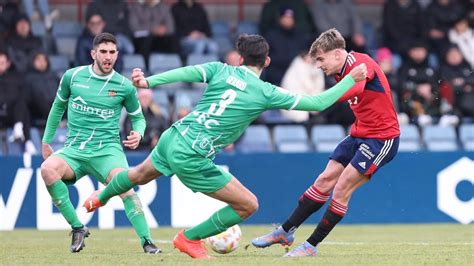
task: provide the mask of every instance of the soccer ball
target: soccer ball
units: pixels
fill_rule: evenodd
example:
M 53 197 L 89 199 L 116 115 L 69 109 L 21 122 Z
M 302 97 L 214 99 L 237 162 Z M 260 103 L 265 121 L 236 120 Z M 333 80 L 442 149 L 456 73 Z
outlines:
M 237 224 L 218 234 L 210 237 L 206 239 L 206 243 L 211 247 L 211 249 L 218 253 L 222 254 L 226 254 L 236 250 L 239 246 L 242 234 L 240 227 Z

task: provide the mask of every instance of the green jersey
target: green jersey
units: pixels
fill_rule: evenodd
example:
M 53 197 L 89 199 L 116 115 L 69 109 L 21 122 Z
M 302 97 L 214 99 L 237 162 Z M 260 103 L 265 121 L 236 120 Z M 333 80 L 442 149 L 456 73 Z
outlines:
M 44 143 L 51 143 L 56 129 L 66 107 L 68 108 L 67 119 L 68 135 L 65 146 L 74 148 L 78 150 L 91 151 L 97 150 L 110 143 L 120 143 L 119 128 L 119 121 L 123 106 L 130 116 L 132 121 L 134 130 L 139 132 L 142 136 L 145 128 L 145 121 L 137 96 L 136 89 L 128 79 L 114 71 L 106 76 L 100 76 L 94 73 L 92 65 L 71 68 L 63 75 L 51 110 L 49 115 L 43 140 Z
M 214 157 L 218 151 L 237 140 L 253 120 L 266 110 L 271 109 L 287 109 L 320 111 L 330 106 L 341 96 L 352 87 L 354 81 L 350 76 L 335 86 L 341 87 L 329 90 L 318 96 L 308 96 L 298 95 L 261 80 L 255 72 L 246 66 L 235 67 L 219 62 L 213 62 L 205 64 L 181 68 L 147 78 L 150 87 L 178 81 L 191 82 L 206 82 L 208 85 L 201 99 L 193 111 L 185 117 L 173 124 L 187 143 L 191 147 L 205 157 Z

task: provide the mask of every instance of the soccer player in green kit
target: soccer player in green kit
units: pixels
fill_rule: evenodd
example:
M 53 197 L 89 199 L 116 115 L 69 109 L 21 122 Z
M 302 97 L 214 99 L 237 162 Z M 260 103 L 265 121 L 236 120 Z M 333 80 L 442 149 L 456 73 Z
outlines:
M 57 94 L 49 114 L 43 139 L 42 154 L 45 160 L 41 166 L 41 174 L 54 203 L 72 228 L 71 252 L 79 252 L 85 246 L 84 239 L 90 234 L 88 228 L 81 223 L 70 200 L 67 185 L 72 184 L 85 175 L 95 176 L 101 183 L 107 184 L 113 176 L 129 167 L 120 142 L 119 129 L 119 119 L 124 106 L 132 122 L 133 130 L 123 143 L 125 147 L 132 149 L 137 148 L 145 130 L 146 122 L 142 113 L 135 88 L 128 79 L 114 71 L 113 67 L 118 57 L 117 42 L 114 35 L 107 33 L 101 33 L 94 38 L 91 53 L 93 64 L 69 69 L 62 77 Z M 157 253 L 162 252 L 151 242 L 150 231 L 142 209 L 140 200 L 131 188 L 121 194 L 127 216 L 139 237 L 145 253 Z M 54 152 L 50 145 L 60 121 L 66 108 L 68 108 L 68 135 L 64 148 Z
M 237 67 L 218 62 L 180 68 L 146 78 L 140 69 L 135 69 L 131 76 L 135 87 L 150 88 L 160 85 L 175 82 L 204 82 L 209 83 L 202 98 L 193 111 L 163 133 L 157 145 L 147 159 L 135 168 L 118 173 L 102 192 L 96 191 L 83 205 L 89 212 L 104 205 L 110 197 L 122 193 L 137 184 L 144 184 L 162 175 L 169 176 L 175 174 L 189 188 L 195 192 L 200 192 L 229 204 L 215 213 L 207 220 L 187 230 L 182 230 L 175 236 L 173 243 L 176 248 L 194 258 L 209 258 L 201 240 L 224 231 L 228 228 L 245 220 L 258 209 L 257 197 L 229 173 L 213 163 L 213 159 L 218 151 L 237 140 L 253 120 L 267 109 L 289 109 L 313 111 L 320 111 L 330 106 L 357 82 L 366 78 L 366 65 L 356 68 L 345 78 L 334 87 L 317 96 L 306 96 L 294 94 L 259 79 L 262 69 L 270 64 L 269 46 L 265 39 L 258 35 L 240 35 L 235 46 L 241 57 L 241 66 Z

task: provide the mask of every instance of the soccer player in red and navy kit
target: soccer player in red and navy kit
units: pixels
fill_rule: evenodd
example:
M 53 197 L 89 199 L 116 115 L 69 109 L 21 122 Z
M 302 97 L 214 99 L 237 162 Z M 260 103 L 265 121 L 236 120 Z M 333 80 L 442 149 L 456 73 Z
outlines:
M 398 150 L 400 130 L 391 95 L 389 84 L 385 75 L 375 61 L 365 54 L 346 51 L 344 38 L 335 28 L 322 33 L 311 46 L 310 55 L 316 59 L 316 65 L 324 71 L 326 75 L 334 75 L 338 82 L 355 66 L 365 63 L 368 71 L 366 80 L 357 82 L 339 101 L 348 101 L 356 119 L 351 128 L 350 135 L 343 139 L 334 150 L 325 169 L 299 199 L 297 207 L 286 221 L 279 227 L 269 234 L 257 238 L 252 241 L 253 246 L 262 248 L 275 244 L 290 245 L 294 242 L 294 231 L 313 213 L 319 210 L 328 200 L 332 192 L 332 198 L 326 211 L 317 227 L 310 237 L 296 248 L 284 255 L 288 257 L 314 256 L 318 253 L 316 247 L 342 219 L 347 212 L 349 201 L 354 191 L 368 181 L 377 170 L 394 158 Z

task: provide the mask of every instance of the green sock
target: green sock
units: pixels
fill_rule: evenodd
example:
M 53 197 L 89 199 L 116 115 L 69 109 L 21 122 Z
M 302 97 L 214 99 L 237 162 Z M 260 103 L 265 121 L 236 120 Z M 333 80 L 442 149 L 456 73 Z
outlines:
M 244 221 L 235 211 L 231 206 L 228 205 L 215 213 L 205 221 L 189 229 L 185 230 L 184 234 L 188 239 L 193 240 L 203 239 L 213 235 L 217 234 L 226 230 L 230 227 L 243 221 Z
M 73 228 L 79 228 L 83 227 L 83 225 L 78 218 L 76 211 L 71 202 L 69 197 L 69 193 L 68 189 L 66 185 L 62 180 L 59 180 L 46 188 L 51 196 L 51 197 L 54 204 L 59 210 L 63 216 L 71 226 Z
M 104 204 L 112 197 L 126 192 L 133 188 L 134 184 L 129 180 L 128 175 L 128 170 L 124 170 L 115 175 L 110 182 L 101 193 L 98 194 L 98 198 L 101 203 Z
M 129 220 L 133 226 L 135 230 L 141 241 L 141 247 L 147 239 L 151 241 L 151 239 L 149 227 L 145 218 L 140 200 L 137 194 L 133 194 L 135 195 L 125 197 L 122 200 L 124 204 L 126 214 Z

